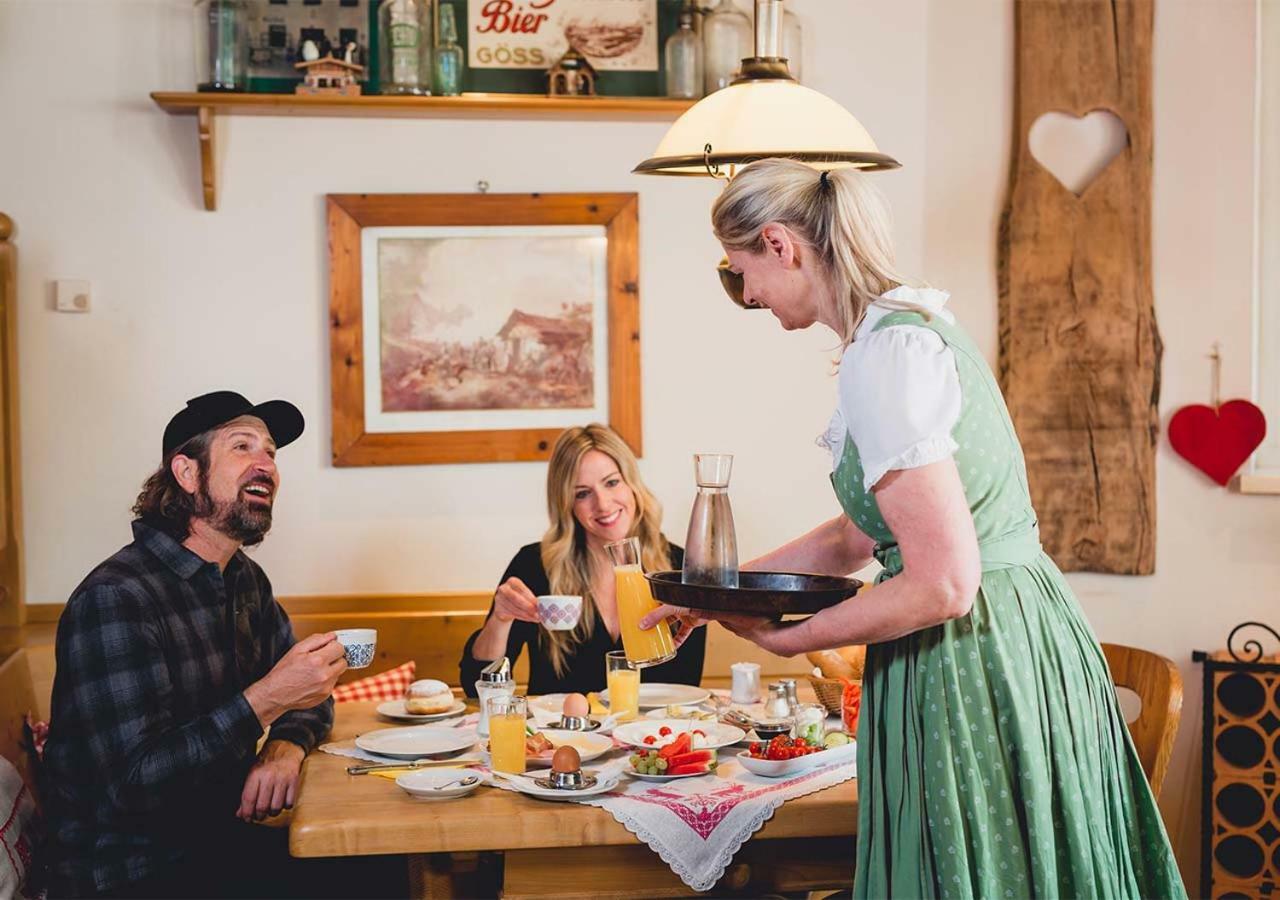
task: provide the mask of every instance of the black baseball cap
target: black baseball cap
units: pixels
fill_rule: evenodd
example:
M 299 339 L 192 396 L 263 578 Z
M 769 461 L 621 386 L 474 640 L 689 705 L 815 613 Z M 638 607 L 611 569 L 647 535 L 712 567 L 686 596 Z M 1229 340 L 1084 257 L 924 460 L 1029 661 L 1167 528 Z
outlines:
M 196 436 L 242 416 L 253 416 L 264 422 L 278 449 L 294 441 L 302 434 L 305 424 L 303 415 L 297 407 L 285 400 L 271 400 L 255 405 L 243 396 L 231 391 L 214 391 L 189 400 L 186 407 L 173 416 L 164 430 L 162 456 L 166 456 Z

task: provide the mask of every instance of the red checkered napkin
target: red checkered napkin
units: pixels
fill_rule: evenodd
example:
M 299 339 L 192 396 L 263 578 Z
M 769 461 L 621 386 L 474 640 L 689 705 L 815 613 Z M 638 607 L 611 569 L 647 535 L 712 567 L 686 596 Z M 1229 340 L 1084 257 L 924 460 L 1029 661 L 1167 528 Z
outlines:
M 333 699 L 337 702 L 370 701 L 384 701 L 402 699 L 408 687 L 415 679 L 415 661 L 409 661 L 393 669 L 336 687 L 333 693 Z

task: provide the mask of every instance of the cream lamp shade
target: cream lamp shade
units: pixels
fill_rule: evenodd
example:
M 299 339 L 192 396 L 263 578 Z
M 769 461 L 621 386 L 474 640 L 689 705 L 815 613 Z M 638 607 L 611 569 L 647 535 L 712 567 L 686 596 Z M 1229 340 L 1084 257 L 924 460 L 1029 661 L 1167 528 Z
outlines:
M 899 162 L 880 152 L 866 129 L 841 105 L 816 91 L 801 85 L 791 77 L 785 60 L 776 55 L 780 0 L 756 0 L 756 56 L 744 59 L 741 74 L 731 85 L 705 97 L 688 110 L 672 125 L 651 156 L 632 169 L 637 174 L 731 177 L 735 167 L 767 157 L 788 157 L 826 169 L 854 167 L 869 171 L 898 168 Z

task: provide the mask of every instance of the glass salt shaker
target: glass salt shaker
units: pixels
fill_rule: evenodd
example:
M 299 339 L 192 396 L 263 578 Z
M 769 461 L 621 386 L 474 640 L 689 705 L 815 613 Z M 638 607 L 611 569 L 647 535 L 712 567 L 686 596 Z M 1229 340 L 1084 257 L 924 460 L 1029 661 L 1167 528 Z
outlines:
M 493 697 L 505 695 L 509 696 L 514 695 L 516 685 L 513 678 L 509 659 L 505 656 L 485 666 L 481 672 L 480 679 L 475 683 L 480 709 L 480 716 L 476 732 L 481 736 L 488 736 L 488 700 Z

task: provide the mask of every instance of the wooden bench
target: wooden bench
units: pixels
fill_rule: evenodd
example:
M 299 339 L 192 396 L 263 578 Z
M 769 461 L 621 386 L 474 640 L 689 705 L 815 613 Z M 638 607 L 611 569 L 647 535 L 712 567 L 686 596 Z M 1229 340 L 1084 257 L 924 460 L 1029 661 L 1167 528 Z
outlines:
M 491 592 L 454 593 L 318 595 L 277 598 L 290 616 L 297 637 L 343 628 L 370 627 L 378 629 L 377 655 L 372 666 L 345 674 L 344 682 L 380 672 L 414 659 L 418 678 L 435 678 L 457 687 L 459 681 L 458 664 L 465 642 L 483 623 L 492 598 Z M 801 677 L 812 669 L 803 656 L 787 659 L 769 653 L 717 626 L 709 626 L 703 684 L 709 687 L 727 687 L 730 679 L 729 665 L 740 660 L 760 663 L 762 683 L 781 677 Z M 31 604 L 25 642 L 40 717 L 47 720 L 55 665 L 53 645 L 60 606 Z M 517 682 L 527 681 L 527 659 L 522 658 L 515 668 Z

